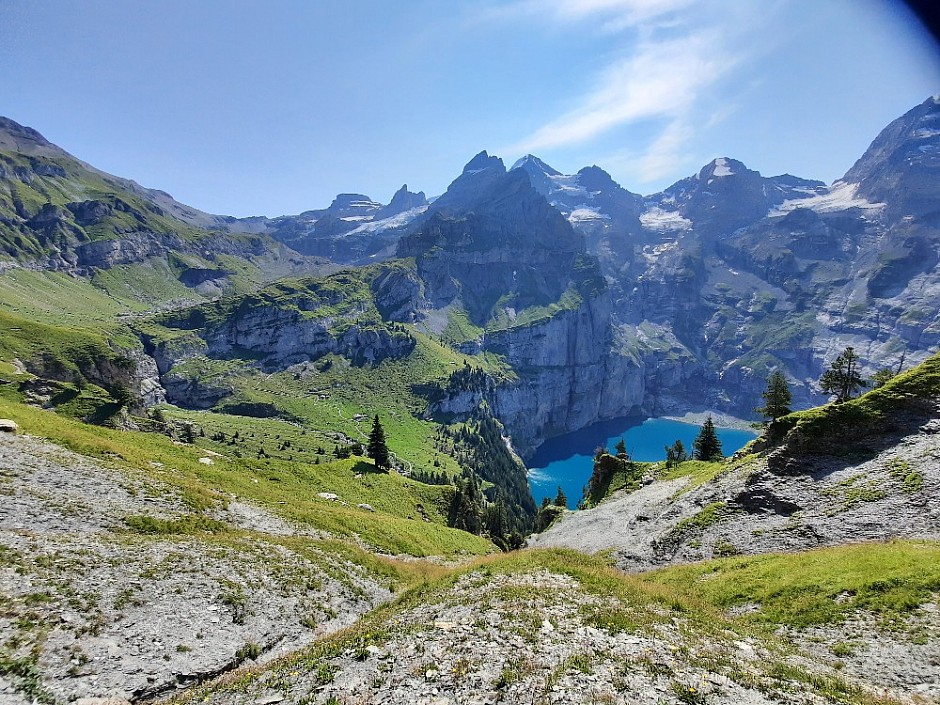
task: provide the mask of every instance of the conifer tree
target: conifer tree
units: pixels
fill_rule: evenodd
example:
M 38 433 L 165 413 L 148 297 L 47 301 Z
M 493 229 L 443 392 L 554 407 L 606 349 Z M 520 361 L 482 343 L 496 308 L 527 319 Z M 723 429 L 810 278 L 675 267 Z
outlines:
M 381 424 L 377 413 L 374 418 L 372 429 L 370 433 L 368 447 L 367 451 L 368 457 L 372 459 L 377 468 L 388 470 L 390 466 L 389 452 L 386 443 L 384 431 Z
M 689 458 L 688 454 L 681 439 L 677 439 L 673 445 L 673 453 L 677 463 L 681 463 L 687 461 Z
M 883 386 L 895 376 L 896 376 L 894 370 L 887 368 L 882 368 L 875 372 L 870 379 L 870 383 L 873 388 L 879 388 Z
M 717 436 L 712 418 L 710 414 L 706 419 L 700 431 L 693 444 L 694 454 L 694 458 L 698 460 L 714 462 L 721 461 L 723 457 L 720 441 Z
M 756 409 L 757 413 L 769 418 L 771 422 L 792 412 L 790 405 L 792 401 L 792 395 L 785 377 L 778 369 L 772 373 L 768 379 L 767 387 L 762 396 L 765 402 L 764 406 Z
M 614 447 L 617 452 L 618 457 L 624 458 L 628 457 L 624 438 L 621 438 Z
M 850 345 L 842 352 L 820 378 L 820 385 L 823 391 L 836 396 L 835 403 L 841 403 L 852 399 L 856 392 L 868 385 L 859 374 L 858 364 L 859 358 Z
M 679 464 L 688 460 L 688 455 L 681 440 L 677 439 L 672 446 L 666 445 L 664 447 L 666 455 L 666 465 L 668 469 L 676 466 Z
M 567 507 L 567 498 L 561 486 L 559 484 L 557 493 L 554 502 L 555 505 L 561 507 Z

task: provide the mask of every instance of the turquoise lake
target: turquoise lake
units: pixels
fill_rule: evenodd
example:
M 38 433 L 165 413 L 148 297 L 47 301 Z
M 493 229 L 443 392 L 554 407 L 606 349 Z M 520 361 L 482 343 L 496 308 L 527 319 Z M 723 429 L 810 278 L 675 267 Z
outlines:
M 678 438 L 691 455 L 694 438 L 699 434 L 700 426 L 666 419 L 652 418 L 646 419 L 622 418 L 602 422 L 578 431 L 550 439 L 543 444 L 529 462 L 529 481 L 532 494 L 538 505 L 544 497 L 555 498 L 559 484 L 565 493 L 569 508 L 575 508 L 581 497 L 583 488 L 592 474 L 594 450 L 601 445 L 612 451 L 616 443 L 623 437 L 630 457 L 638 461 L 650 462 L 665 460 L 664 446 L 673 444 Z M 751 431 L 717 428 L 724 455 L 729 456 L 756 436 Z

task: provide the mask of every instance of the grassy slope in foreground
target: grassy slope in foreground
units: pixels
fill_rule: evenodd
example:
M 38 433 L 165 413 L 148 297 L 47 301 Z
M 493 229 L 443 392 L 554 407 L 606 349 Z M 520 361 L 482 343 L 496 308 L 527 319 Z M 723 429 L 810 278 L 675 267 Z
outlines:
M 807 449 L 819 444 L 830 445 L 892 430 L 893 426 L 892 414 L 902 413 L 907 411 L 923 415 L 940 399 L 940 352 L 929 358 L 919 365 L 889 380 L 884 386 L 871 390 L 855 399 L 839 404 L 831 404 L 793 413 L 778 420 L 772 430 L 777 439 L 788 433 L 797 433 Z
M 308 703 L 343 703 L 354 682 L 359 697 L 379 699 L 413 687 L 436 688 L 439 696 L 457 697 L 494 692 L 507 702 L 556 702 L 561 695 L 580 698 L 589 692 L 596 702 L 610 702 L 639 693 L 666 693 L 658 702 L 765 702 L 784 698 L 788 702 L 828 702 L 869 705 L 901 702 L 841 676 L 836 665 L 799 659 L 795 648 L 773 634 L 777 627 L 835 622 L 861 609 L 883 617 L 916 618 L 919 606 L 936 600 L 940 572 L 918 570 L 921 564 L 940 565 L 940 545 L 935 542 L 892 542 L 820 550 L 794 555 L 768 555 L 755 559 L 725 559 L 640 575 L 626 575 L 612 568 L 603 558 L 564 550 L 533 550 L 486 558 L 409 591 L 391 604 L 380 607 L 355 626 L 263 668 L 249 669 L 181 696 L 179 702 L 245 702 L 274 693 Z M 756 615 L 728 616 L 726 606 L 762 599 Z M 466 633 L 453 621 L 470 601 L 474 602 Z M 858 595 L 830 609 L 821 606 L 842 594 Z M 766 582 L 752 580 L 747 566 L 756 565 Z

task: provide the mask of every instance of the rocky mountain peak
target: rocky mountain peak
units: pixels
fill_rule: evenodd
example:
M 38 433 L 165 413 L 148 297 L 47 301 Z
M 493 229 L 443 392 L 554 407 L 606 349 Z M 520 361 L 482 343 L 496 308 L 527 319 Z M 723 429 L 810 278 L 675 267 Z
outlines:
M 716 178 L 723 178 L 748 173 L 758 174 L 750 170 L 741 162 L 737 160 L 725 157 L 720 157 L 713 160 L 703 167 L 698 174 L 698 178 L 705 181 Z
M 11 119 L 0 115 L 0 149 L 15 151 L 25 154 L 38 154 L 47 155 L 53 152 L 61 152 L 61 150 L 47 140 L 35 129 L 22 125 Z
M 861 157 L 846 173 L 842 180 L 851 184 L 858 184 L 858 195 L 873 202 L 889 202 L 888 216 L 920 215 L 937 210 L 935 195 L 940 184 L 940 104 L 936 97 L 930 97 L 884 128 Z
M 515 162 L 509 170 L 522 169 L 530 173 L 538 173 L 550 176 L 560 176 L 562 173 L 555 169 L 537 157 L 531 154 L 527 154 Z
M 611 176 L 607 171 L 595 165 L 581 168 L 577 175 L 579 183 L 584 189 L 593 192 L 598 191 L 605 192 L 622 188 Z
M 328 209 L 341 213 L 356 211 L 372 211 L 377 209 L 382 206 L 364 194 L 352 193 L 341 193 L 336 196 Z
M 506 174 L 505 166 L 499 157 L 491 156 L 484 150 L 479 153 L 468 162 L 460 176 L 452 182 L 445 193 L 434 202 L 435 209 L 459 210 L 467 205 L 478 201 L 483 193 L 488 192 L 496 181 Z
M 505 173 L 505 167 L 502 161 L 499 157 L 489 155 L 485 149 L 472 158 L 465 166 L 462 173 L 465 175 L 469 173 L 473 173 L 488 169 L 494 169 Z
M 407 184 L 404 184 L 393 196 L 389 204 L 380 209 L 376 214 L 377 220 L 391 217 L 415 208 L 426 206 L 428 202 L 425 193 L 422 191 L 415 193 L 408 190 Z

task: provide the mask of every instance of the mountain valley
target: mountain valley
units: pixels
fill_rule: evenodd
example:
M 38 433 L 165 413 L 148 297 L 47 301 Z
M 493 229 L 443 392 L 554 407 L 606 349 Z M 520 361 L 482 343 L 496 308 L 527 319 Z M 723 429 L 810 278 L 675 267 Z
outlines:
M 484 151 L 436 198 L 401 187 L 387 205 L 355 192 L 298 215 L 244 218 L 211 215 L 82 162 L 29 128 L 0 117 L 0 416 L 11 420 L 0 433 L 0 703 L 111 702 L 325 703 L 384 702 L 915 703 L 940 701 L 940 126 L 940 99 L 931 98 L 888 125 L 844 177 L 832 184 L 786 175 L 767 177 L 726 156 L 655 195 L 632 194 L 596 165 L 566 176 L 530 154 L 510 167 Z M 525 463 L 548 438 L 615 418 L 714 414 L 751 422 L 773 371 L 783 373 L 796 411 L 762 426 L 760 437 L 727 461 L 627 464 L 576 511 L 535 505 Z M 864 378 L 887 375 L 857 398 L 830 404 L 819 379 L 841 350 L 852 347 Z M 387 463 L 375 456 L 377 428 L 387 440 Z

